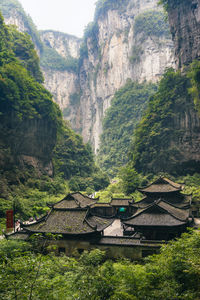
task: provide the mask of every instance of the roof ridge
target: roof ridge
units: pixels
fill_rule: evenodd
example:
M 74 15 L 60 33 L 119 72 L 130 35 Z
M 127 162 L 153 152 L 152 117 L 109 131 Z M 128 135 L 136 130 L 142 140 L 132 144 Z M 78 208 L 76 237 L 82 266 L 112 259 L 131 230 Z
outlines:
M 136 189 L 141 192 L 153 185 L 159 184 L 160 179 L 161 180 L 165 183 L 168 184 L 174 188 L 181 190 L 182 190 L 182 185 L 174 182 L 171 180 L 163 176 L 161 176 L 154 181 L 144 187 L 138 188 Z M 162 184 L 161 182 L 160 184 Z
M 140 211 L 135 213 L 135 214 L 130 217 L 125 220 L 128 220 L 134 218 L 142 213 L 146 210 L 154 205 L 154 203 L 151 203 L 151 204 L 144 208 Z
M 166 209 L 162 207 L 159 206 L 159 202 L 158 205 L 156 202 L 155 205 L 162 209 L 175 218 L 180 221 L 184 221 L 186 219 L 183 219 L 179 217 L 178 217 L 171 212 L 170 212 Z M 175 207 L 169 203 L 165 202 L 167 201 L 162 200 L 162 202 L 164 202 L 168 204 L 170 206 L 174 207 L 175 209 L 182 210 L 182 209 Z
M 164 199 L 162 199 L 160 200 L 170 205 L 170 206 L 174 206 L 173 207 L 181 210 L 185 207 L 180 208 L 182 207 L 177 206 L 172 203 L 171 203 Z M 188 203 L 189 203 L 189 202 L 188 201 Z
M 96 230 L 97 230 L 97 225 L 95 226 L 91 225 L 90 223 L 86 218 L 86 217 L 88 213 L 88 210 L 86 214 L 86 215 L 83 221 L 83 224 L 85 221 L 90 228 L 91 226 L 91 229 Z

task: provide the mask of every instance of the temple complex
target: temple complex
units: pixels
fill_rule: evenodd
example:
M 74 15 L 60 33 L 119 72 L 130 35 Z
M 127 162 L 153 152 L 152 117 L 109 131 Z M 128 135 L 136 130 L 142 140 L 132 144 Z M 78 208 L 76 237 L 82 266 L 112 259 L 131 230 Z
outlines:
M 143 194 L 143 199 L 136 203 L 133 198 L 114 198 L 108 203 L 101 203 L 97 201 L 100 199 L 93 199 L 78 192 L 69 194 L 59 202 L 49 205 L 50 209 L 49 213 L 45 216 L 36 221 L 29 224 L 21 223 L 22 231 L 14 234 L 11 238 L 20 238 L 27 239 L 33 234 L 38 233 L 45 235 L 49 233 L 62 236 L 57 240 L 49 241 L 50 244 L 56 244 L 58 252 L 63 252 L 68 255 L 78 255 L 85 250 L 90 250 L 96 248 L 106 251 L 108 256 L 112 258 L 125 257 L 133 259 L 139 259 L 145 256 L 159 251 L 160 246 L 169 240 L 180 236 L 187 228 L 194 226 L 194 219 L 192 211 L 192 196 L 183 194 L 183 186 L 163 177 L 159 177 L 158 179 L 146 187 L 137 189 Z

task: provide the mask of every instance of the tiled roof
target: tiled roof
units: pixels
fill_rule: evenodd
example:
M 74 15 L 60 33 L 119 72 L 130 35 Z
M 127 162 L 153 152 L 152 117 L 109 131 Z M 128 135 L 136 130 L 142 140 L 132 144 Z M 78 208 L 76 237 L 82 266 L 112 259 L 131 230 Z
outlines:
M 191 204 L 191 195 L 189 195 L 179 194 L 178 197 L 174 196 L 175 195 L 168 193 L 170 194 L 159 196 L 161 195 L 158 195 L 154 197 L 148 197 L 148 196 L 139 201 L 134 203 L 132 206 L 138 208 L 144 208 L 148 206 L 154 202 L 154 201 L 161 200 L 168 202 L 172 205 L 178 208 L 189 208 Z
M 133 203 L 135 201 L 131 198 L 126 199 L 120 198 L 113 198 L 110 203 L 112 206 L 128 206 L 131 204 L 129 203 Z
M 106 207 L 107 209 L 107 207 L 111 208 L 113 207 L 109 204 L 111 203 L 96 203 L 94 204 L 93 204 L 89 207 L 92 208 L 97 208 L 95 207 L 99 208 L 97 207 L 104 207 L 102 208 Z
M 104 230 L 107 227 L 112 224 L 114 219 L 108 218 L 103 218 L 95 216 L 90 215 L 86 209 L 54 209 L 54 207 L 46 218 L 47 219 L 42 219 L 35 223 L 26 225 L 26 224 L 23 225 L 24 229 L 33 232 L 49 233 L 70 234 L 74 234 L 78 235 L 95 232 Z
M 10 240 L 10 239 L 14 240 L 12 239 L 17 240 L 27 240 L 29 238 L 29 234 L 26 233 L 28 232 L 21 231 L 17 231 L 19 232 L 15 232 L 11 234 L 7 235 L 6 234 L 6 238 Z
M 177 219 L 168 214 L 160 213 L 155 214 L 149 213 L 146 213 L 138 215 L 137 216 L 131 219 L 124 222 L 125 224 L 133 226 L 164 226 L 162 227 L 169 226 L 175 226 L 184 225 L 185 223 L 185 222 L 177 220 Z
M 71 195 L 76 201 L 80 203 L 80 207 L 85 207 L 93 204 L 96 203 L 96 200 L 87 196 L 84 195 L 79 192 L 75 193 L 72 193 Z
M 172 186 L 168 184 L 150 184 L 152 185 L 145 187 L 147 188 L 139 189 L 137 189 L 141 192 L 148 193 L 162 193 L 171 192 L 180 191 L 180 189 Z
M 141 192 L 144 193 L 166 193 L 170 192 L 181 191 L 182 189 L 182 185 L 176 183 L 166 178 L 162 177 L 161 177 L 154 182 L 148 186 L 147 186 L 144 188 L 137 189 Z
M 124 221 L 125 224 L 129 226 L 131 225 L 134 226 L 134 225 L 141 226 L 176 226 L 186 224 L 188 220 L 189 216 L 189 209 L 183 209 L 177 208 L 164 201 L 159 200 L 155 202 L 147 207 L 143 209 L 142 208 L 137 211 L 132 217 Z
M 93 216 L 91 215 L 87 217 L 86 220 L 89 224 L 95 228 L 97 225 L 97 231 L 101 231 L 103 230 L 112 224 L 114 220 L 113 218 L 104 218 L 96 216 Z
M 70 208 L 85 208 L 91 205 L 96 203 L 96 200 L 82 194 L 78 192 L 76 193 L 72 193 L 67 195 L 65 198 L 58 202 L 52 205 L 51 206 L 55 208 L 67 209 Z
M 71 210 L 61 210 L 53 209 L 49 214 L 46 219 L 45 221 L 40 221 L 35 224 L 31 225 L 25 225 L 24 228 L 29 231 L 36 232 L 49 233 L 70 234 L 81 234 L 90 233 L 96 231 L 96 230 L 89 225 L 85 220 L 85 218 L 87 211 L 82 209 L 78 210 L 79 209 Z
M 157 205 L 162 208 L 175 217 L 180 220 L 185 221 L 186 221 L 186 220 L 189 216 L 189 209 L 182 209 L 175 207 L 164 201 L 160 201 Z
M 80 203 L 78 203 L 73 199 L 64 199 L 54 204 L 53 207 L 58 209 L 60 208 L 64 209 L 71 208 L 76 208 L 80 207 L 79 204 Z

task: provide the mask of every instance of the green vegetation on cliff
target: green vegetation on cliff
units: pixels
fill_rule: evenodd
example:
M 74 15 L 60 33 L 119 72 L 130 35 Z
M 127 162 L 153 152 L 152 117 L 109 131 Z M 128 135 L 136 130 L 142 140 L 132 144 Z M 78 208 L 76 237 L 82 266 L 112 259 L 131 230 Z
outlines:
M 170 68 L 164 75 L 160 82 L 158 92 L 151 98 L 146 112 L 138 126 L 135 132 L 133 145 L 130 157 L 133 165 L 137 171 L 144 174 L 162 172 L 166 172 L 173 174 L 186 175 L 187 173 L 191 174 L 198 171 L 199 166 L 198 162 L 195 163 L 191 161 L 183 162 L 184 161 L 182 153 L 183 149 L 180 147 L 180 142 L 184 134 L 184 128 L 182 129 L 178 121 L 186 112 L 195 111 L 193 100 L 189 93 L 189 88 L 191 88 L 191 84 L 186 75 L 180 73 L 180 71 L 175 72 Z
M 77 134 L 68 126 L 66 126 L 63 134 L 60 138 L 54 151 L 54 160 L 55 170 L 56 174 L 62 174 L 63 178 L 70 180 L 69 183 L 70 189 L 75 191 L 82 190 L 88 190 L 89 193 L 95 190 L 103 189 L 109 184 L 109 180 L 106 174 L 101 171 L 95 165 L 94 158 L 90 144 L 84 144 L 81 136 Z
M 31 40 L 30 35 L 26 33 L 21 33 L 17 30 L 15 26 L 11 26 L 7 27 L 9 28 L 9 33 L 10 47 L 13 51 L 15 55 L 20 61 L 20 62 L 38 82 L 42 83 L 44 80 L 43 75 L 40 69 L 39 62 L 39 58 L 35 49 L 34 45 Z
M 102 169 L 108 172 L 110 176 L 116 175 L 120 167 L 127 163 L 128 158 L 128 154 L 132 138 L 133 132 L 137 124 L 140 120 L 143 113 L 147 106 L 148 101 L 150 96 L 155 93 L 156 89 L 156 85 L 149 83 L 150 84 L 145 83 L 139 84 L 128 80 L 125 86 L 116 92 L 114 97 L 111 103 L 111 107 L 106 111 L 105 117 L 103 121 L 103 133 L 101 137 L 101 142 L 99 151 L 98 156 L 98 162 Z
M 41 57 L 40 64 L 42 68 L 47 69 L 62 71 L 66 71 L 65 70 L 72 72 L 76 72 L 77 71 L 78 63 L 78 59 L 71 57 L 65 58 L 60 55 L 57 51 L 50 47 L 44 46 L 42 51 L 41 53 Z
M 165 14 L 161 11 L 150 10 L 138 15 L 135 19 L 134 27 L 134 31 L 136 35 L 141 34 L 145 35 L 145 37 L 154 36 L 161 37 L 159 36 L 164 36 L 169 37 L 170 32 L 169 31 L 169 26 L 166 20 L 166 18 Z
M 187 73 L 188 77 L 189 78 L 191 82 L 191 86 L 189 90 L 190 95 L 193 97 L 195 106 L 198 111 L 200 117 L 200 61 L 195 60 L 190 66 L 190 67 Z
M 10 14 L 11 16 L 13 11 L 13 16 L 17 14 L 16 13 L 20 16 L 24 23 L 27 31 L 30 35 L 32 38 L 34 42 L 40 50 L 41 50 L 43 46 L 38 33 L 37 29 L 32 20 L 31 17 L 26 14 L 22 6 L 18 0 L 1 0 L 0 3 L 0 9 L 2 13 L 5 17 L 10 17 Z
M 98 0 L 96 4 L 95 16 L 95 20 L 97 20 L 101 15 L 105 15 L 105 13 L 109 10 L 116 10 L 120 8 L 122 11 L 127 4 L 129 0 Z
M 159 0 L 159 1 L 158 3 L 164 6 L 164 7 L 167 11 L 170 5 L 171 8 L 175 7 L 183 2 L 183 0 Z
M 82 138 L 74 133 L 68 126 L 63 124 L 62 114 L 57 104 L 52 101 L 52 95 L 39 83 L 42 79 L 41 72 L 38 63 L 38 58 L 28 35 L 17 32 L 15 28 L 4 24 L 2 16 L 0 16 L 0 129 L 1 133 L 0 142 L 0 227 L 5 226 L 5 211 L 13 207 L 13 201 L 15 201 L 16 211 L 17 217 L 25 219 L 31 216 L 41 214 L 46 211 L 46 202 L 53 201 L 52 198 L 56 201 L 56 196 L 61 196 L 69 191 L 67 179 L 71 190 L 86 190 L 88 187 L 88 192 L 105 187 L 109 182 L 107 176 L 100 171 L 95 165 L 93 156 L 89 145 L 84 145 Z M 51 162 L 53 157 L 56 177 L 52 179 L 46 175 L 53 175 L 53 166 Z M 56 145 L 54 153 L 52 152 Z

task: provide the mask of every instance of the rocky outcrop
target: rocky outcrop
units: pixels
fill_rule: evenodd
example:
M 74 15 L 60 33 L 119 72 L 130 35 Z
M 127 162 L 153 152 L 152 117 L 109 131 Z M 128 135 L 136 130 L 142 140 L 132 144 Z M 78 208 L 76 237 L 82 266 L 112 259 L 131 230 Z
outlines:
M 179 69 L 184 65 L 188 65 L 195 59 L 200 58 L 200 0 L 184 0 L 180 1 L 170 0 L 168 2 L 168 12 L 170 27 L 172 35 L 173 41 L 174 39 L 175 50 L 176 64 Z
M 6 169 L 8 167 L 4 164 L 10 163 L 11 165 L 15 164 L 21 167 L 33 167 L 38 174 L 38 175 L 45 174 L 52 176 L 53 174 L 52 156 L 52 152 L 56 142 L 57 129 L 52 126 L 52 123 L 45 119 L 25 119 L 20 122 L 13 113 L 12 115 L 6 117 L 6 120 L 2 120 L 2 125 L 0 126 L 2 134 L 0 141 L 1 146 L 0 165 L 2 169 Z M 4 152 L 6 151 L 2 149 L 11 149 Z M 3 133 L 3 132 L 5 132 L 5 137 Z M 6 156 L 8 156 L 6 160 Z
M 79 56 L 79 51 L 82 40 L 72 35 L 51 30 L 47 30 L 43 31 L 40 31 L 40 37 L 42 41 L 45 45 L 54 49 L 63 57 L 66 58 L 70 56 L 74 58 L 78 58 Z
M 199 172 L 200 162 L 200 120 L 199 116 L 197 112 L 194 108 L 194 105 L 192 99 L 191 100 L 190 106 L 188 105 L 185 110 L 180 112 L 175 119 L 174 127 L 181 130 L 182 134 L 180 140 L 179 138 L 177 145 L 181 154 L 179 158 L 180 163 L 182 168 L 182 173 L 188 174 L 191 173 Z M 173 141 L 176 143 L 178 141 Z
M 68 70 L 49 69 L 42 66 L 42 70 L 44 75 L 45 81 L 45 86 L 53 95 L 54 99 L 59 105 L 63 112 L 65 117 L 70 118 L 70 122 L 73 119 L 72 114 L 72 108 L 70 108 L 70 96 L 76 93 L 79 89 L 78 76 L 77 72 L 72 71 Z M 40 31 L 40 36 L 41 40 L 46 47 L 53 49 L 65 59 L 78 59 L 79 55 L 79 51 L 82 40 L 74 36 L 63 33 L 50 30 L 45 31 Z
M 44 81 L 45 86 L 52 94 L 54 99 L 58 104 L 63 111 L 64 111 L 64 109 L 70 106 L 70 95 L 76 92 L 77 88 L 77 76 L 76 74 L 72 72 L 55 70 L 49 71 L 51 70 L 47 69 L 42 68 L 43 74 L 44 74 L 45 82 Z

